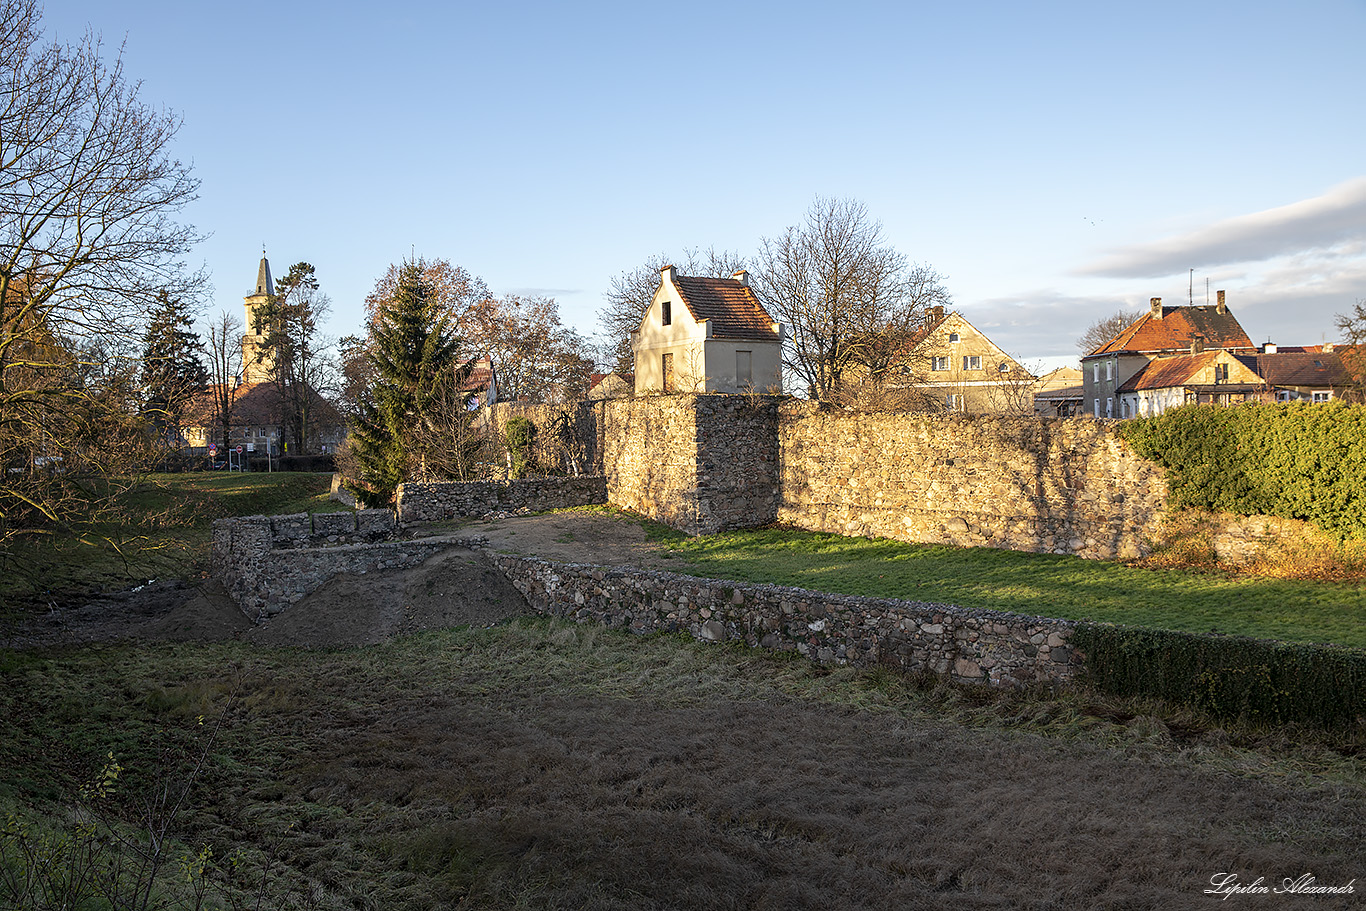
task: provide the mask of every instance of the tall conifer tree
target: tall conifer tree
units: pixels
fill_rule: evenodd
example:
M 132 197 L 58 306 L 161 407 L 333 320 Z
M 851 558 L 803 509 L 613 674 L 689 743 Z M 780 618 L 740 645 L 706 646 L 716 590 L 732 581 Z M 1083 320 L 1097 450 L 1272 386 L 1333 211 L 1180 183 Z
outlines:
M 141 370 L 141 383 L 145 399 L 144 412 L 158 425 L 166 428 L 170 437 L 178 435 L 183 410 L 195 393 L 208 383 L 202 356 L 203 349 L 200 338 L 192 329 L 192 316 L 190 306 L 180 298 L 163 291 L 158 294 L 144 337 Z
M 458 344 L 449 315 L 439 306 L 423 272 L 422 261 L 403 265 L 393 296 L 378 306 L 370 326 L 370 344 L 366 354 L 374 381 L 368 397 L 361 403 L 359 416 L 351 436 L 351 449 L 361 474 L 354 482 L 357 494 L 368 506 L 388 503 L 400 482 L 424 470 L 434 437 L 432 429 L 450 420 L 450 389 L 461 390 L 469 367 L 458 368 Z M 457 397 L 460 414 L 455 417 L 462 425 L 469 419 L 463 408 L 469 396 L 462 394 Z

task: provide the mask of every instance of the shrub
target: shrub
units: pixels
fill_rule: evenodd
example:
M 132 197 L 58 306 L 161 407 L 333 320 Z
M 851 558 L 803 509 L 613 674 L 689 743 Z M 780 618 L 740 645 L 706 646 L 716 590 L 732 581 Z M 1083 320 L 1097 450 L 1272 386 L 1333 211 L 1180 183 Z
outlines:
M 534 466 L 534 450 L 537 434 L 537 428 L 531 420 L 523 416 L 514 416 L 507 421 L 504 432 L 509 461 L 509 475 L 513 478 L 525 478 Z
M 1239 637 L 1204 635 L 1094 623 L 1079 623 L 1070 641 L 1086 655 L 1086 675 L 1091 685 L 1111 695 L 1156 698 L 1202 710 L 1218 718 L 1271 723 L 1300 723 L 1331 729 L 1359 724 L 1366 716 L 1366 652 L 1329 646 L 1294 644 Z
M 1155 417 L 1134 419 L 1121 426 L 1121 433 L 1140 455 L 1166 468 L 1172 505 L 1246 514 L 1266 514 L 1311 521 L 1340 538 L 1366 535 L 1366 406 L 1335 402 L 1326 404 L 1258 404 L 1229 408 L 1205 405 L 1182 406 Z

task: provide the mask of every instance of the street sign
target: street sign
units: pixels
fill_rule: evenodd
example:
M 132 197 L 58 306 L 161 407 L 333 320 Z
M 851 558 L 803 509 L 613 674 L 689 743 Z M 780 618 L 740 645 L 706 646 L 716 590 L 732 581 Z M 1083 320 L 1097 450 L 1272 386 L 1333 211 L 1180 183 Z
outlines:
M 236 453 L 240 454 L 244 451 L 242 445 L 238 445 L 236 448 Z

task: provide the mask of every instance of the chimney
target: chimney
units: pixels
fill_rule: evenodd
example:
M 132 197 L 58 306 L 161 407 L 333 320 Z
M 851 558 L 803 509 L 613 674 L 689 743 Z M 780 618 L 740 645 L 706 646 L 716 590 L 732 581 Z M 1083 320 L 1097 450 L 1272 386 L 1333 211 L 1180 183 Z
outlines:
M 1262 347 L 1262 354 L 1276 354 L 1278 349 L 1276 344 L 1269 341 Z
M 932 322 L 937 323 L 943 319 L 944 315 L 944 309 L 941 305 L 932 306 L 930 313 Z
M 1228 310 L 1226 305 L 1225 292 L 1224 290 L 1218 290 L 1216 293 L 1216 312 L 1221 315 L 1227 314 Z
M 1190 352 L 1193 354 L 1203 353 L 1205 346 L 1205 337 L 1197 333 L 1192 336 L 1190 348 Z
M 1154 297 L 1150 299 L 1150 306 L 1152 318 L 1161 319 L 1162 317 L 1162 306 L 1160 297 Z
M 744 269 L 736 270 L 732 275 L 732 279 L 736 280 L 743 286 L 748 287 L 748 272 Z
M 662 279 L 672 283 L 677 276 L 676 270 L 674 266 L 671 264 L 663 267 L 660 269 Z

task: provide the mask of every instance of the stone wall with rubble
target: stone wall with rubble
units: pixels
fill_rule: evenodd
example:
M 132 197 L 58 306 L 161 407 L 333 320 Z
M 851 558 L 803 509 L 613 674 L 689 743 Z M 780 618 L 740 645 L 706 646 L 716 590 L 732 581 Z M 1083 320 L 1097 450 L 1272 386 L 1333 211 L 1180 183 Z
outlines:
M 491 513 L 524 511 L 539 512 L 577 506 L 604 504 L 608 502 L 606 477 L 591 477 L 530 479 L 503 481 L 452 482 L 408 482 L 400 485 L 396 496 L 396 510 L 400 523 L 440 521 L 463 516 L 484 516 Z
M 450 537 L 409 540 L 394 537 L 399 531 L 390 510 L 364 510 L 357 512 L 309 515 L 261 516 L 215 520 L 213 528 L 212 569 L 245 614 L 254 621 L 277 614 L 342 573 L 361 574 L 416 565 L 443 549 L 458 544 L 476 543 Z
M 1081 670 L 1083 657 L 1069 645 L 1073 622 L 919 602 L 828 594 L 792 588 L 708 580 L 674 574 L 551 562 L 507 554 L 487 555 L 538 611 L 583 622 L 592 621 L 637 632 L 684 631 L 706 641 L 737 640 L 752 646 L 796 651 L 823 663 L 889 666 L 908 671 L 927 670 L 963 681 L 1007 686 L 1068 682 Z
M 1161 469 L 1135 455 L 1120 439 L 1113 424 L 1081 419 L 1012 418 L 991 416 L 851 413 L 802 403 L 784 404 L 778 425 L 780 462 L 778 521 L 806 529 L 910 541 L 1071 554 L 1093 558 L 1133 558 L 1145 554 L 1159 536 L 1167 489 Z

